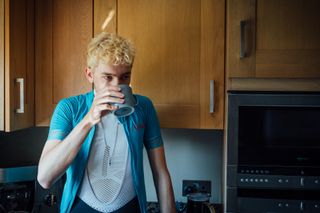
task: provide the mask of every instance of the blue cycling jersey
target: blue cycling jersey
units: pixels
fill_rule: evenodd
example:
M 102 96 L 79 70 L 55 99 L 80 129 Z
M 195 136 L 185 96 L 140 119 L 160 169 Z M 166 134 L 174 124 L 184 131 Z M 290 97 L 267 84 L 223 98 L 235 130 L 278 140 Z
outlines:
M 122 117 L 118 118 L 124 127 L 127 138 L 132 159 L 131 160 L 132 173 L 134 185 L 138 198 L 141 210 L 141 212 L 146 213 L 146 196 L 144 180 L 143 165 L 143 148 L 144 146 L 147 150 L 159 147 L 163 145 L 162 135 L 161 137 L 159 122 L 152 102 L 146 96 L 135 95 L 137 102 L 134 113 L 127 117 Z M 48 140 L 63 140 L 84 117 L 90 109 L 93 101 L 94 95 L 93 91 L 88 93 L 63 99 L 58 104 L 53 114 L 50 125 Z M 60 209 L 60 213 L 69 213 L 81 184 L 84 172 L 87 165 L 90 149 L 96 127 L 92 127 L 76 157 L 72 163 L 68 168 L 66 172 L 66 182 L 64 187 Z

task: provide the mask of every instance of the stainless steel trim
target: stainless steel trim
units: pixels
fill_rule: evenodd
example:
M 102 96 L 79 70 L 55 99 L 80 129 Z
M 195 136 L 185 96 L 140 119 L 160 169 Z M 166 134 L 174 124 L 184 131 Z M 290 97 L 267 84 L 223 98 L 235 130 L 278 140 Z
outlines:
M 210 80 L 210 113 L 214 113 L 214 103 L 215 105 L 214 100 L 214 80 Z
M 31 181 L 36 180 L 37 176 L 37 166 L 25 166 L 27 167 L 22 167 L 4 168 L 0 168 L 0 183 L 10 183 L 14 182 Z
M 22 78 L 18 78 L 17 77 L 16 82 L 19 83 L 20 89 L 20 105 L 18 109 L 16 109 L 16 113 L 24 113 L 24 79 Z

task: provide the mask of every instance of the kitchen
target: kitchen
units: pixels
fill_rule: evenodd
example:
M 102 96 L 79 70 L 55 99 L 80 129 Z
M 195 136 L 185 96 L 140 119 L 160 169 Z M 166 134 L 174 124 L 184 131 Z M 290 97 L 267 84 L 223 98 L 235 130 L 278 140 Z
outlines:
M 308 1 L 304 4 L 299 1 L 265 1 L 261 0 L 241 1 L 206 0 L 198 1 L 115 1 L 56 1 L 52 0 L 40 1 L 14 1 L 2 0 L 0 9 L 12 12 L 9 20 L 1 16 L 1 26 L 0 37 L 3 42 L 8 25 L 20 27 L 10 27 L 11 43 L 19 46 L 6 47 L 1 43 L 0 77 L 1 89 L 5 93 L 0 95 L 0 129 L 5 130 L 0 136 L 1 149 L 10 154 L 9 142 L 16 149 L 21 144 L 29 144 L 22 149 L 28 161 L 24 162 L 23 158 L 15 158 L 19 163 L 28 165 L 36 163 L 47 136 L 49 120 L 56 103 L 62 98 L 88 91 L 91 87 L 81 73 L 85 66 L 85 51 L 88 40 L 94 35 L 98 33 L 109 15 L 115 13 L 103 31 L 116 32 L 133 40 L 137 48 L 137 56 L 133 70 L 132 86 L 134 91 L 150 97 L 155 104 L 161 124 L 166 151 L 167 162 L 172 178 L 176 201 L 187 202 L 187 198 L 182 195 L 182 180 L 211 180 L 211 203 L 225 205 L 226 187 L 226 157 L 228 98 L 227 91 L 319 91 L 319 24 L 315 21 L 319 15 L 315 10 L 320 7 L 318 1 Z M 27 78 L 24 83 L 26 87 L 24 115 L 13 112 L 19 106 L 21 99 L 19 95 L 19 83 L 15 83 L 15 78 Z M 146 160 L 145 165 L 146 184 L 153 185 L 151 173 Z M 156 201 L 155 189 L 147 186 L 147 196 L 149 201 Z M 299 13 L 297 7 L 309 12 L 310 16 Z M 16 48 L 24 49 L 26 54 L 15 52 Z M 10 56 L 21 63 L 6 61 Z M 6 8 L 7 2 L 12 2 L 12 8 Z M 241 25 L 241 20 L 251 20 L 249 24 L 245 22 Z M 296 34 L 296 26 L 303 26 Z M 279 17 L 265 15 L 271 12 Z M 7 163 L 3 156 L 1 155 L 1 162 Z M 11 49 L 7 53 L 1 49 Z M 246 44 L 240 45 L 241 39 Z M 246 56 L 239 60 L 239 55 Z M 171 95 L 173 90 L 178 95 Z

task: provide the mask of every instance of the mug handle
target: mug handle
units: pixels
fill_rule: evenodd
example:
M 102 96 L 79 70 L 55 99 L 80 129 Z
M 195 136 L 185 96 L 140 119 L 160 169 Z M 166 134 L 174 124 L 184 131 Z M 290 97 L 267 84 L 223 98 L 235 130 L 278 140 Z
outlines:
M 204 205 L 209 209 L 210 213 L 216 213 L 215 208 L 214 210 L 213 204 L 212 206 L 209 202 L 205 202 Z

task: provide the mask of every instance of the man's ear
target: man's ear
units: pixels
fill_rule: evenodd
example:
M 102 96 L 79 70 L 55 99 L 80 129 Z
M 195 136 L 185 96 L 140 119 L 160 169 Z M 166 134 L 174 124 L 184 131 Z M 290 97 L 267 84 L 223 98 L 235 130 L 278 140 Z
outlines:
M 92 69 L 91 69 L 87 67 L 85 70 L 85 73 L 86 77 L 90 83 L 93 83 L 93 73 Z

